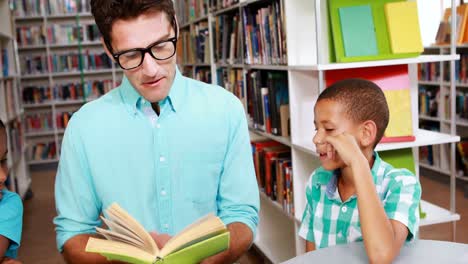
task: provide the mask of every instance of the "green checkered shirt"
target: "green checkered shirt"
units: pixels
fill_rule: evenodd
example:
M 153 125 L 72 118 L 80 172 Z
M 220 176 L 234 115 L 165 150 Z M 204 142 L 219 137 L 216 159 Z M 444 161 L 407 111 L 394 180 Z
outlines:
M 315 243 L 316 248 L 322 248 L 334 245 L 357 241 L 362 241 L 362 236 L 356 195 L 351 196 L 347 201 L 342 202 L 337 188 L 337 171 L 328 171 L 320 167 L 313 172 L 306 188 L 306 196 L 307 202 L 299 232 L 300 236 L 309 241 Z M 399 221 L 408 227 L 409 232 L 407 242 L 417 235 L 419 224 L 419 214 L 418 207 L 421 195 L 421 187 L 417 178 L 409 171 L 405 169 L 396 169 L 384 161 L 374 152 L 375 161 L 371 171 L 376 189 L 388 218 Z

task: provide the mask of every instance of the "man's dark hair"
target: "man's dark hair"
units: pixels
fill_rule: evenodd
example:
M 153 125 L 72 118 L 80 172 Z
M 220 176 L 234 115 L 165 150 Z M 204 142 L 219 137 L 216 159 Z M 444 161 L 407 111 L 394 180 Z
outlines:
M 361 123 L 371 119 L 376 125 L 377 129 L 376 138 L 374 144 L 374 148 L 382 138 L 389 121 L 389 110 L 385 96 L 381 88 L 373 82 L 362 79 L 352 78 L 339 81 L 326 88 L 318 97 L 317 101 L 328 99 L 342 104 L 347 115 L 355 122 Z
M 153 12 L 157 11 L 166 13 L 167 17 L 174 28 L 175 14 L 174 5 L 172 0 L 91 0 L 91 11 L 95 19 L 95 21 L 101 33 L 105 43 L 110 52 L 112 52 L 111 39 L 111 32 L 113 23 L 117 20 L 122 19 L 128 19 L 135 18 L 147 12 Z

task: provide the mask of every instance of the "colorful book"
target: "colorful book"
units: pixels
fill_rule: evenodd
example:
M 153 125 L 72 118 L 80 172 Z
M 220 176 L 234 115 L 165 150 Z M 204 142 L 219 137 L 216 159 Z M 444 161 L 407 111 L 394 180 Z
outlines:
M 415 140 L 413 128 L 410 91 L 409 93 L 410 83 L 407 65 L 393 65 L 395 66 L 371 67 L 354 69 L 332 70 L 325 72 L 326 85 L 329 86 L 334 83 L 341 80 L 351 78 L 360 78 L 372 81 L 378 85 L 383 91 L 386 97 L 390 113 L 390 120 L 381 142 L 386 143 L 390 142 L 413 141 Z
M 372 10 L 370 5 L 363 5 L 359 6 L 342 7 L 338 9 L 345 54 L 346 57 L 360 56 L 377 55 L 378 53 L 375 30 L 373 19 Z
M 113 203 L 106 211 L 107 218 L 101 217 L 109 229 L 103 229 L 96 226 L 97 233 L 105 237 L 104 239 L 90 237 L 85 249 L 88 252 L 98 253 L 104 256 L 109 260 L 116 260 L 130 263 L 141 264 L 146 264 L 163 263 L 167 264 L 176 263 L 197 263 L 206 258 L 228 249 L 229 245 L 230 234 L 223 222 L 211 213 L 190 225 L 173 237 L 160 249 L 151 236 L 144 228 L 141 224 L 116 203 Z
M 412 53 L 416 52 L 421 53 L 424 49 L 422 43 L 419 23 L 418 16 L 417 3 L 412 1 L 404 1 L 400 2 L 386 3 L 384 7 L 392 52 L 397 54 L 406 53 Z
M 412 127 L 411 108 L 410 94 L 409 90 L 409 86 L 401 88 L 408 88 L 406 89 L 384 90 L 384 93 L 389 107 L 390 117 L 389 123 L 385 132 L 384 135 L 385 138 L 400 138 L 400 141 L 405 141 L 405 137 L 413 135 Z M 414 141 L 414 136 L 412 140 L 409 141 Z

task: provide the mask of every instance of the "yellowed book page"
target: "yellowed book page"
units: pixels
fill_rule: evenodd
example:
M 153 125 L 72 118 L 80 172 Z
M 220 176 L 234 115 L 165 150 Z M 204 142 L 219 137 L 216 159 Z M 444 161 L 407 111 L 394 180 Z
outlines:
M 198 241 L 213 235 L 219 234 L 226 230 L 226 227 L 222 221 L 211 213 L 188 226 L 178 234 L 170 239 L 166 244 L 160 251 L 158 256 L 162 258 L 174 252 L 188 244 L 190 245 L 192 241 L 196 240 Z
M 122 234 L 108 230 L 97 227 L 96 228 L 97 233 L 103 236 L 107 239 L 110 240 L 117 241 L 129 244 L 139 248 L 144 249 L 145 247 L 144 243 L 141 242 L 137 240 Z M 150 253 L 152 252 L 147 252 Z
M 121 223 L 125 223 L 125 225 L 129 227 L 127 229 L 131 230 L 137 234 L 143 241 L 145 245 L 145 250 L 152 253 L 154 255 L 159 255 L 159 249 L 150 234 L 146 231 L 144 227 L 129 214 L 122 208 L 116 203 L 113 203 L 107 210 L 108 215 L 110 216 L 111 220 L 115 219 L 119 219 Z
M 143 261 L 144 262 L 153 263 L 156 257 L 140 249 L 130 245 L 120 242 L 102 239 L 94 238 L 90 237 L 88 241 L 86 248 L 86 252 L 90 252 L 110 255 L 126 256 Z
M 130 230 L 123 224 L 119 222 L 115 222 L 109 219 L 107 219 L 101 216 L 101 218 L 106 225 L 108 226 L 111 231 L 124 235 L 133 239 L 136 240 L 142 244 L 144 244 L 144 243 L 143 239 Z

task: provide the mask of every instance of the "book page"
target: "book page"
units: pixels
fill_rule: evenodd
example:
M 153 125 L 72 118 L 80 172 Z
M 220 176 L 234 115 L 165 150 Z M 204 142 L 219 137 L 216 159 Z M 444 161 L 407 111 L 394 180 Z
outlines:
M 183 230 L 175 236 L 171 238 L 161 250 L 158 256 L 163 258 L 169 254 L 183 248 L 208 238 L 222 233 L 227 231 L 226 227 L 222 221 L 216 216 L 209 214 L 204 217 L 200 219 L 188 226 Z
M 155 257 L 147 252 L 138 248 L 132 246 L 128 244 L 116 241 L 95 238 L 91 237 L 88 241 L 86 248 L 86 251 L 89 252 L 98 253 L 105 256 L 110 259 L 114 260 L 118 260 L 133 263 L 154 263 Z
M 103 236 L 107 239 L 109 240 L 122 242 L 131 245 L 136 246 L 134 247 L 140 248 L 144 250 L 145 247 L 144 243 L 132 238 L 122 234 L 108 230 L 97 227 L 96 228 L 97 233 Z
M 146 231 L 142 225 L 116 203 L 113 203 L 107 210 L 110 220 L 117 222 L 122 225 L 126 227 L 126 229 L 130 230 L 138 236 L 143 242 L 144 246 L 144 250 L 155 256 L 159 255 L 159 249 L 150 234 Z
M 126 227 L 124 223 L 122 223 L 117 219 L 114 221 L 105 218 L 101 216 L 101 218 L 111 231 L 124 235 L 133 239 L 136 240 L 142 244 L 144 244 L 144 242 L 142 238 L 141 238 L 135 233 L 131 230 Z

